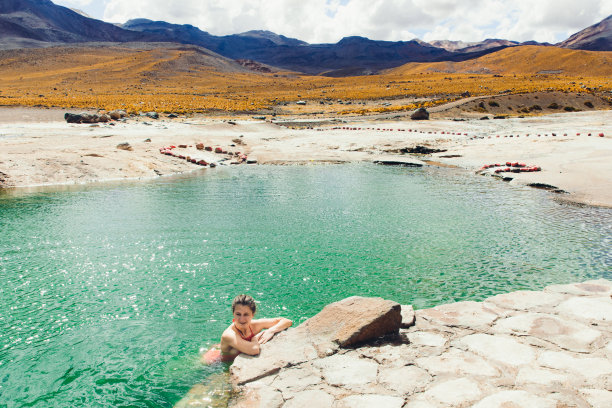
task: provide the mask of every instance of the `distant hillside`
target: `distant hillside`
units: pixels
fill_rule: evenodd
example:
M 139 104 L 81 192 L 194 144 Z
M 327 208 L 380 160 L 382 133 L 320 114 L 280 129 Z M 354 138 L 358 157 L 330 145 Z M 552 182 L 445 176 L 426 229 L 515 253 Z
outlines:
M 602 21 L 583 30 L 573 35 L 566 40 L 556 45 L 566 48 L 587 50 L 600 51 L 612 51 L 612 15 Z
M 58 6 L 48 0 L 1 0 L 0 5 L 0 49 L 19 48 L 25 46 L 41 46 L 51 44 L 97 41 L 114 42 L 135 41 L 147 39 L 143 34 L 124 30 L 114 25 L 86 17 L 65 7 Z
M 284 47 L 279 51 L 270 50 L 262 55 L 253 55 L 253 59 L 257 58 L 271 65 L 309 73 L 323 73 L 329 75 L 358 75 L 375 73 L 382 69 L 400 65 L 406 61 L 430 61 L 452 56 L 448 51 L 435 47 L 423 45 L 416 41 L 401 41 L 397 42 L 375 41 L 360 37 L 347 37 L 335 44 L 318 44 L 305 47 Z M 307 70 L 299 69 L 306 66 Z
M 612 76 L 612 52 L 600 52 L 577 50 L 572 50 L 555 47 L 533 46 L 518 46 L 504 49 L 472 60 L 459 62 L 411 63 L 388 71 L 392 73 L 399 74 L 414 74 L 425 72 L 468 73 L 485 74 L 556 74 L 594 76 Z
M 237 36 L 246 37 L 256 38 L 268 40 L 279 46 L 286 45 L 298 46 L 303 45 L 308 45 L 306 42 L 291 38 L 268 31 L 262 30 L 252 30 L 244 33 L 237 34 Z
M 563 92 L 590 92 L 595 89 L 609 90 L 610 66 L 610 53 L 559 49 L 549 56 L 546 47 L 515 47 L 481 58 L 479 62 L 490 68 L 466 64 L 473 62 L 411 64 L 387 74 L 337 78 L 308 75 L 276 70 L 256 62 L 245 60 L 239 63 L 194 45 L 170 43 L 138 43 L 99 43 L 0 51 L 0 105 L 13 105 L 121 109 L 136 112 L 155 110 L 159 112 L 256 112 L 260 114 L 307 113 L 331 110 L 340 114 L 358 114 L 403 111 L 415 109 L 414 98 L 432 98 L 440 103 L 458 97 L 466 92 L 476 95 L 548 90 Z M 540 69 L 567 67 L 578 74 L 572 76 L 548 75 L 510 75 L 518 67 L 521 71 L 532 72 L 531 66 Z M 488 72 L 493 68 L 505 75 L 478 75 L 462 73 L 475 69 Z M 589 68 L 588 72 L 578 68 L 577 62 Z M 539 63 L 540 58 L 555 65 Z M 300 100 L 307 101 L 305 105 L 294 103 Z M 370 103 L 377 99 L 385 102 L 381 103 Z M 444 68 L 458 73 L 446 73 Z M 589 76 L 597 73 L 604 73 L 597 77 Z M 441 71 L 432 73 L 427 68 Z
M 73 46 L 49 47 L 42 49 L 25 49 L 0 51 L 0 69 L 2 80 L 9 81 L 19 78 L 26 81 L 38 78 L 53 82 L 58 77 L 58 86 L 71 74 L 79 73 L 77 81 L 89 82 L 92 86 L 108 82 L 125 83 L 142 77 L 151 80 L 194 75 L 200 73 L 250 73 L 254 72 L 234 61 L 197 46 L 168 43 L 108 43 L 103 45 L 94 45 L 80 44 Z
M 269 32 L 261 31 L 253 31 L 245 33 L 225 36 L 214 36 L 191 25 L 172 24 L 164 21 L 154 21 L 140 18 L 131 20 L 122 25 L 124 29 L 147 34 L 161 41 L 174 42 L 197 45 L 211 50 L 227 57 L 235 59 L 253 59 L 257 54 L 256 50 L 269 49 L 292 45 L 300 46 L 306 43 Z M 261 62 L 267 62 L 256 59 Z
M 433 46 L 445 49 L 452 52 L 474 52 L 488 50 L 488 49 L 506 46 L 515 46 L 519 44 L 518 42 L 499 39 L 485 39 L 487 40 L 476 42 L 470 42 L 456 41 L 442 40 L 432 41 L 429 43 Z
M 144 19 L 132 19 L 120 27 L 87 17 L 65 7 L 58 6 L 49 0 L 0 0 L 0 49 L 15 49 L 27 47 L 45 47 L 64 44 L 103 42 L 169 42 L 199 46 L 230 59 L 237 60 L 253 68 L 262 63 L 260 69 L 275 71 L 275 67 L 287 70 L 335 77 L 373 74 L 411 62 L 467 61 L 517 45 L 516 42 L 499 39 L 490 39 L 474 43 L 440 41 L 430 44 L 419 40 L 403 41 L 377 41 L 362 37 L 347 37 L 334 44 L 310 44 L 267 31 L 251 31 L 239 34 L 216 36 L 191 25 L 182 25 Z M 564 47 L 579 49 L 612 50 L 612 16 L 576 34 L 560 45 Z M 489 66 L 475 66 L 489 60 L 478 60 L 471 69 L 476 71 L 491 72 L 502 66 L 502 62 L 486 62 Z M 551 59 L 532 65 L 541 71 L 571 68 L 541 68 L 541 66 L 561 66 L 563 62 Z M 548 54 L 541 51 L 539 57 L 548 58 Z M 513 60 L 520 66 L 524 65 L 521 60 Z M 517 58 L 510 52 L 507 56 Z
M 180 25 L 142 19 L 129 21 L 121 27 L 131 30 L 135 30 L 155 36 L 161 40 L 196 44 L 233 59 L 250 59 L 266 64 L 296 71 L 314 74 L 324 73 L 331 74 L 338 73 L 355 75 L 375 72 L 379 70 L 400 65 L 408 61 L 429 61 L 441 59 L 451 55 L 449 51 L 416 41 L 398 42 L 375 41 L 360 37 L 347 37 L 335 44 L 309 44 L 272 33 L 260 31 L 253 31 L 241 34 L 222 36 L 214 36 L 190 25 Z

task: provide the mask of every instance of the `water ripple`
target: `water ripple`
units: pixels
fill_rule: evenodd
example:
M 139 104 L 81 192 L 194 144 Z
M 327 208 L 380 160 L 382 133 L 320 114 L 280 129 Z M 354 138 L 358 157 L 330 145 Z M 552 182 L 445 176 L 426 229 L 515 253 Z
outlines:
M 398 169 L 368 165 L 281 167 L 268 166 L 222 169 L 199 178 L 115 187 L 102 187 L 0 198 L 0 281 L 0 406 L 18 407 L 25 406 L 172 406 L 194 384 L 214 377 L 219 370 L 200 366 L 197 351 L 214 343 L 231 319 L 228 310 L 233 295 L 251 292 L 260 302 L 261 316 L 284 315 L 300 323 L 320 310 L 326 304 L 350 295 L 380 296 L 420 308 L 461 300 L 478 300 L 502 292 L 601 277 L 612 279 L 612 210 L 580 207 L 555 203 L 548 193 L 447 169 Z M 222 388 L 219 383 L 210 390 L 212 395 Z

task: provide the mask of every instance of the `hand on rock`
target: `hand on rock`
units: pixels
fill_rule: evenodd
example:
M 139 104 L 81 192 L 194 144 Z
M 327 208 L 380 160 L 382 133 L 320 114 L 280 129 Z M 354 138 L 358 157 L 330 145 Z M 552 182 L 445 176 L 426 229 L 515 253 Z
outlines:
M 260 345 L 264 344 L 270 340 L 274 335 L 274 333 L 268 330 L 258 333 L 255 337 L 257 341 L 258 341 Z

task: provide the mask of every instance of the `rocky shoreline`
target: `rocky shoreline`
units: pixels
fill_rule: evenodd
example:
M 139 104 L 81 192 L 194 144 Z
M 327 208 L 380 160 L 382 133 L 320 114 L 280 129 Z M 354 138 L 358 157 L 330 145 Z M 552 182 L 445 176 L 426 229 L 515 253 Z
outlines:
M 229 407 L 269 408 L 322 407 L 344 408 L 361 407 L 420 408 L 435 407 L 611 407 L 612 401 L 612 281 L 602 279 L 582 283 L 550 286 L 541 291 L 521 291 L 498 295 L 479 302 L 460 302 L 413 312 L 410 307 L 381 299 L 352 297 L 328 306 L 321 312 L 301 325 L 279 335 L 268 344 L 257 357 L 239 356 L 230 370 L 232 385 L 237 393 L 230 402 Z M 202 399 L 193 393 L 185 406 L 198 407 Z
M 555 198 L 588 205 L 612 207 L 612 195 L 608 175 L 612 169 L 609 158 L 612 147 L 611 111 L 587 112 L 498 121 L 467 120 L 460 122 L 446 120 L 381 122 L 362 118 L 337 118 L 332 127 L 324 122 L 304 127 L 309 122 L 270 122 L 247 120 L 215 120 L 205 117 L 155 118 L 153 113 L 127 119 L 117 113 L 118 120 L 106 123 L 66 124 L 64 110 L 13 108 L 0 108 L 0 192 L 27 187 L 76 185 L 125 180 L 153 180 L 160 177 L 208 171 L 209 165 L 250 163 L 269 164 L 293 164 L 375 162 L 382 164 L 418 167 L 428 165 L 459 168 L 485 175 L 493 175 L 515 184 L 541 186 L 566 194 L 554 194 Z M 537 172 L 522 168 L 490 166 L 507 162 L 531 164 Z M 199 144 L 220 149 L 221 153 L 196 149 Z

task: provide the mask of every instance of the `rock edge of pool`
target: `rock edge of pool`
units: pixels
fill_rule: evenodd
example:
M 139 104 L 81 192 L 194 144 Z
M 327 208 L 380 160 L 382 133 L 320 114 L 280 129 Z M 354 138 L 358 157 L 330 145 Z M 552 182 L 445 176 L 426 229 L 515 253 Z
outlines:
M 153 180 L 168 176 L 216 171 L 214 167 L 237 164 L 313 164 L 384 161 L 401 165 L 424 164 L 419 159 L 425 159 L 428 165 L 462 168 L 474 172 L 495 175 L 516 184 L 541 185 L 563 194 L 553 194 L 555 198 L 592 206 L 612 207 L 612 193 L 608 176 L 612 171 L 612 111 L 581 112 L 484 121 L 474 118 L 458 121 L 447 119 L 424 121 L 397 120 L 381 121 L 368 118 L 338 118 L 334 125 L 324 121 L 308 126 L 292 126 L 293 122 L 241 120 L 231 121 L 215 120 L 207 117 L 150 119 L 146 117 L 114 122 L 89 125 L 65 123 L 62 110 L 26 109 L 0 108 L 0 190 L 77 185 L 123 181 Z M 411 156 L 409 152 L 430 150 L 431 154 Z M 507 163 L 525 164 L 521 167 L 505 167 Z
M 352 297 L 326 306 L 320 313 L 298 326 L 276 336 L 257 357 L 239 356 L 229 370 L 234 391 L 229 407 L 398 407 L 500 407 L 508 405 L 547 407 L 571 406 L 582 407 L 608 407 L 612 402 L 612 281 L 601 279 L 579 283 L 549 286 L 540 291 L 519 291 L 493 296 L 481 302 L 465 301 L 414 311 L 412 307 L 377 298 Z M 176 408 L 208 406 L 210 401 L 205 385 L 197 385 L 177 404 Z M 333 318 L 342 315 L 342 321 Z

